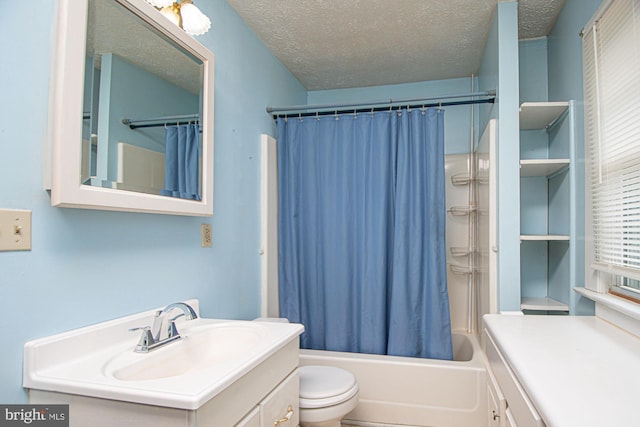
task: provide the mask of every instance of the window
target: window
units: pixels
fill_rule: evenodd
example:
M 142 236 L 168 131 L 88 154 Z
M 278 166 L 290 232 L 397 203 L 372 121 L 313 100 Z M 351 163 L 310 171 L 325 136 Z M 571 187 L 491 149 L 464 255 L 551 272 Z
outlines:
M 587 288 L 605 293 L 612 286 L 621 291 L 634 293 L 640 299 L 640 24 L 640 0 L 605 0 L 595 17 L 583 32 L 583 44 L 587 174 L 587 237 L 591 236 L 592 240 L 587 239 L 587 265 L 591 267 L 593 274 L 587 274 Z

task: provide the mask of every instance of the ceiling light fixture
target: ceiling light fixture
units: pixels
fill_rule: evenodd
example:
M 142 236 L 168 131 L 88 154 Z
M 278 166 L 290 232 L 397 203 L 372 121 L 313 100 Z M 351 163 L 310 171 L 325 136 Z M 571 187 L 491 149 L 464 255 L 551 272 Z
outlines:
M 187 33 L 193 35 L 200 35 L 205 33 L 211 28 L 211 21 L 198 7 L 194 5 L 192 0 L 181 0 L 177 1 L 171 0 L 145 0 L 157 9 L 172 22 L 181 28 Z

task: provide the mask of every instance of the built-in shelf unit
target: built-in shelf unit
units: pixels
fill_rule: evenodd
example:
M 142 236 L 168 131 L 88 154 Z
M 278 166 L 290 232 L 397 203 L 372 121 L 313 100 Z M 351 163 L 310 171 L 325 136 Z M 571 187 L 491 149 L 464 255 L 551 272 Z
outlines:
M 572 249 L 572 242 L 575 238 L 575 228 L 572 224 L 572 213 L 575 208 L 575 182 L 571 172 L 575 159 L 574 102 L 524 102 L 520 108 L 520 180 L 521 190 L 520 195 L 521 285 L 521 309 L 526 313 L 571 313 L 571 290 L 574 285 L 575 265 Z

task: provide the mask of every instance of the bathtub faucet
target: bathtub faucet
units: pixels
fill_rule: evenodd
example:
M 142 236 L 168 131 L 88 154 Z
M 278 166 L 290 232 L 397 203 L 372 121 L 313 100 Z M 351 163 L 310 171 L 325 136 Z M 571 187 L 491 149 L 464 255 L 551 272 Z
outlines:
M 134 351 L 137 352 L 145 353 L 180 339 L 181 337 L 176 327 L 175 322 L 177 319 L 183 316 L 188 320 L 196 319 L 197 315 L 192 307 L 185 303 L 179 302 L 170 304 L 163 309 L 157 311 L 152 326 L 137 327 L 129 330 L 132 331 L 142 330 L 142 335 Z M 180 309 L 182 312 L 176 316 L 168 319 L 168 324 L 166 328 L 163 327 L 168 314 L 175 309 Z M 163 336 L 163 331 L 167 331 L 164 337 Z

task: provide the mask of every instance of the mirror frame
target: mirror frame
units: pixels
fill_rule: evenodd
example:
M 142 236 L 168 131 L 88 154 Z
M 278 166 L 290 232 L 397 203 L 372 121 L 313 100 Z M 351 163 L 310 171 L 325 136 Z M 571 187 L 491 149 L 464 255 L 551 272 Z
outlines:
M 144 0 L 114 0 L 203 62 L 202 129 L 202 200 L 198 201 L 84 185 L 80 183 L 82 148 L 82 117 L 84 73 L 88 10 L 88 0 L 57 0 L 57 20 L 54 27 L 54 47 L 52 54 L 49 113 L 49 140 L 45 152 L 45 189 L 51 189 L 51 206 L 64 207 L 197 216 L 213 216 L 214 88 L 214 54 L 163 16 Z

